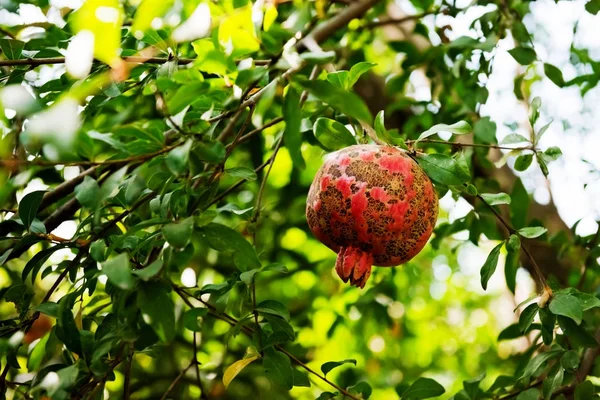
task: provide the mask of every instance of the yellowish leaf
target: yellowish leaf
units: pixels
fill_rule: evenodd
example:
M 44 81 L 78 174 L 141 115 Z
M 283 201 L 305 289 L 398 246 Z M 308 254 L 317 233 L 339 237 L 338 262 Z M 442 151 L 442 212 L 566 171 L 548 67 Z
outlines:
M 261 357 L 257 350 L 253 347 L 249 347 L 243 359 L 237 361 L 230 365 L 224 373 L 223 380 L 223 385 L 227 388 L 231 382 L 244 368 L 257 359 Z

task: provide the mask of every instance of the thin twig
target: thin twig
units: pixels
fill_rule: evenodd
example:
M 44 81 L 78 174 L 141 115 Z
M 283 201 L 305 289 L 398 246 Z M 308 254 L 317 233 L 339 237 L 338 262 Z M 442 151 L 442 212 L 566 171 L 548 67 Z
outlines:
M 163 148 L 154 152 L 128 157 L 127 158 L 101 161 L 80 160 L 78 161 L 58 161 L 36 160 L 0 160 L 0 166 L 4 166 L 8 168 L 13 168 L 18 165 L 37 166 L 53 166 L 62 165 L 66 166 L 105 165 L 126 164 L 131 162 L 144 161 L 157 156 L 164 154 L 177 147 L 182 145 L 185 142 L 181 141 Z
M 168 388 L 161 398 L 161 400 L 165 400 L 170 392 L 172 391 L 177 384 L 182 378 L 189 369 L 195 364 L 195 360 L 192 360 L 188 366 L 184 369 L 181 372 L 173 381 Z
M 255 135 L 276 124 L 283 121 L 285 119 L 282 117 L 278 117 L 273 119 L 259 128 L 257 128 L 240 137 L 238 141 L 238 144 L 242 143 L 248 140 Z M 227 146 L 231 146 L 231 143 L 230 145 Z
M 370 29 L 387 25 L 397 25 L 411 21 L 422 19 L 423 17 L 437 13 L 437 11 L 430 11 L 419 14 L 411 15 L 399 18 L 391 18 L 375 21 L 370 22 L 363 25 L 361 29 Z
M 121 57 L 126 63 L 149 64 L 164 64 L 176 60 L 178 65 L 186 65 L 194 62 L 196 60 L 192 58 L 184 58 L 154 57 L 132 56 Z M 65 64 L 65 57 L 50 57 L 46 58 L 28 58 L 13 60 L 0 60 L 0 66 L 19 66 L 23 65 L 34 66 L 44 65 L 61 64 Z M 254 60 L 254 65 L 267 65 L 271 60 Z M 97 63 L 103 63 L 102 61 L 94 60 Z
M 422 140 L 408 140 L 405 142 L 407 145 L 411 145 L 415 143 L 432 143 L 448 145 L 460 147 L 475 147 L 495 149 L 510 150 L 530 150 L 534 151 L 535 150 L 532 146 L 524 147 L 513 147 L 490 144 L 469 143 L 453 142 L 441 140 L 431 139 L 424 139 Z
M 125 367 L 124 381 L 123 388 L 123 400 L 129 400 L 130 396 L 130 392 L 131 372 L 132 364 L 134 351 L 132 347 L 130 345 L 128 356 L 127 363 Z

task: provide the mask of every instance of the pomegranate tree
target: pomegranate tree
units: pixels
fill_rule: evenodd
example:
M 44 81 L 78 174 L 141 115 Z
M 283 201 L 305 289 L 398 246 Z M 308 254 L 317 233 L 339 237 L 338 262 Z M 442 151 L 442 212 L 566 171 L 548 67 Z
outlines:
M 375 145 L 355 145 L 329 154 L 312 183 L 307 200 L 307 221 L 312 232 L 319 240 L 337 253 L 336 270 L 342 280 L 363 289 L 371 273 L 371 266 L 396 266 L 407 262 L 420 252 L 430 237 L 436 222 L 438 211 L 438 198 L 430 180 L 414 160 L 403 151 L 392 147 Z

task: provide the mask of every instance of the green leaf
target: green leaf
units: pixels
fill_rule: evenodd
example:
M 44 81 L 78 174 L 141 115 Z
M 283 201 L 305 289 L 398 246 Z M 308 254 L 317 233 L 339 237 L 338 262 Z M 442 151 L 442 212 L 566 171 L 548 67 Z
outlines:
M 352 394 L 360 396 L 361 399 L 369 399 L 372 393 L 372 389 L 370 385 L 366 382 L 362 381 L 364 382 L 360 382 L 355 385 L 348 387 L 348 392 Z
M 20 218 L 24 226 L 28 229 L 35 218 L 40 205 L 44 195 L 47 192 L 45 191 L 35 191 L 28 194 L 23 197 L 20 202 L 18 209 Z
M 255 310 L 262 314 L 271 314 L 279 316 L 286 320 L 290 320 L 290 315 L 288 309 L 281 303 L 277 301 L 273 300 L 265 300 L 256 306 Z
M 517 47 L 508 51 L 511 55 L 519 64 L 524 65 L 528 65 L 535 61 L 537 57 L 536 52 L 532 48 L 524 47 Z
M 540 395 L 539 389 L 535 388 L 531 388 L 522 392 L 517 396 L 516 400 L 538 400 Z
M 538 324 L 533 324 L 529 325 L 525 331 L 521 330 L 519 323 L 515 323 L 510 325 L 502 330 L 498 336 L 498 341 L 511 340 L 523 336 L 533 330 L 539 329 L 542 327 Z
M 323 392 L 315 399 L 318 400 L 330 400 L 335 398 L 338 394 L 338 392 L 333 393 L 331 392 Z
M 188 140 L 182 145 L 177 147 L 170 151 L 165 160 L 167 166 L 171 172 L 175 175 L 180 175 L 185 172 L 188 166 L 189 160 L 189 155 L 193 142 L 192 140 Z
M 294 386 L 297 387 L 311 387 L 310 381 L 307 373 L 295 369 L 293 370 Z
M 595 398 L 595 389 L 593 383 L 590 381 L 586 381 L 581 383 L 575 388 L 574 399 L 577 400 L 589 400 Z
M 59 316 L 59 305 L 60 304 L 49 301 L 48 302 L 42 303 L 32 309 L 35 311 L 38 311 L 54 318 L 58 318 Z
M 559 325 L 565 336 L 569 338 L 570 342 L 577 346 L 588 347 L 597 347 L 598 343 L 594 337 L 585 329 L 585 323 L 578 325 L 570 318 L 559 316 L 558 315 L 557 320 Z
M 357 363 L 355 359 L 344 359 L 346 360 L 338 361 L 333 361 L 322 364 L 321 369 L 322 373 L 326 376 L 330 371 L 342 365 L 347 364 L 352 364 L 357 365 Z
M 544 63 L 544 72 L 547 77 L 554 83 L 558 86 L 562 88 L 564 86 L 565 82 L 561 70 L 556 67 L 552 64 Z
M 88 176 L 85 176 L 84 181 L 75 187 L 75 196 L 79 203 L 83 206 L 94 210 L 97 208 L 100 198 L 100 188 L 96 180 Z
M 583 311 L 586 311 L 593 308 L 600 307 L 600 300 L 599 298 L 591 294 L 579 292 L 578 291 L 572 294 L 579 300 L 579 301 Z
M 463 387 L 465 391 L 468 395 L 470 399 L 474 399 L 482 397 L 482 392 L 479 386 L 482 380 L 486 377 L 486 373 L 484 372 L 477 377 L 470 380 L 463 381 Z
M 129 167 L 125 166 L 112 174 L 107 178 L 101 186 L 98 196 L 100 202 L 117 195 L 119 186 L 123 180 L 128 168 Z
M 493 248 L 489 254 L 480 272 L 482 288 L 485 290 L 487 289 L 487 285 L 489 280 L 495 271 L 497 266 L 498 261 L 501 248 L 504 244 L 504 241 Z
M 541 128 L 539 130 L 536 135 L 535 142 L 533 143 L 537 144 L 543 136 L 548 129 L 551 124 L 552 124 L 553 120 L 552 120 L 546 124 Z M 558 147 L 556 147 L 556 148 L 561 155 L 562 153 Z
M 129 261 L 129 255 L 126 253 L 122 253 L 110 259 L 102 264 L 102 271 L 107 277 L 109 282 L 119 288 L 125 290 L 133 289 L 135 283 Z
M 153 329 L 162 342 L 169 342 L 174 339 L 176 330 L 175 317 L 175 308 L 170 296 L 165 287 L 157 283 L 143 283 L 139 289 L 137 299 L 138 304 L 145 322 Z
M 543 227 L 527 227 L 517 230 L 518 234 L 526 238 L 532 239 L 541 236 L 547 232 L 547 229 Z
M 25 42 L 19 40 L 11 39 L 0 39 L 0 48 L 5 57 L 9 60 L 16 60 L 21 58 L 22 52 L 25 46 Z
M 208 313 L 208 308 L 193 308 L 186 311 L 183 316 L 183 323 L 185 328 L 189 330 L 194 332 L 198 332 L 202 331 L 202 327 L 200 323 L 199 319 L 205 317 Z
M 559 356 L 563 354 L 565 350 L 550 350 L 546 352 L 538 354 L 533 358 L 529 361 L 522 373 L 520 379 L 526 379 L 532 376 L 539 368 L 543 364 L 547 361 L 551 359 Z
M 451 125 L 441 124 L 435 125 L 426 131 L 421 133 L 417 140 L 418 141 L 422 140 L 428 137 L 436 134 L 442 131 L 460 135 L 469 133 L 472 129 L 469 123 L 465 121 L 460 121 Z
M 258 268 L 261 266 L 253 246 L 238 232 L 230 228 L 220 224 L 214 223 L 210 223 L 199 230 L 201 235 L 213 249 L 220 251 L 234 251 L 234 261 L 238 267 L 242 272 L 254 268 Z
M 347 71 L 341 70 L 343 71 L 336 71 L 328 73 L 326 78 L 327 80 L 328 81 L 334 85 L 343 89 L 348 89 L 349 72 Z
M 561 155 L 562 157 L 562 152 L 560 148 L 555 146 L 552 146 L 547 149 L 542 153 L 543 157 L 546 162 L 549 162 L 557 160 Z
M 285 334 L 289 340 L 295 340 L 295 334 L 292 326 L 284 319 L 274 314 L 268 313 L 264 313 L 263 316 L 268 321 L 272 328 L 273 332 L 281 332 Z
M 529 195 L 522 182 L 518 177 L 513 186 L 513 189 L 511 195 L 511 199 L 513 200 L 510 205 L 511 217 L 511 221 L 514 227 L 517 228 L 523 227 L 526 224 L 529 206 Z
M 402 400 L 419 399 L 426 399 L 443 395 L 445 391 L 444 387 L 434 380 L 429 378 L 420 377 L 415 381 L 411 385 L 401 396 Z
M 543 395 L 544 399 L 549 400 L 554 392 L 561 386 L 563 381 L 564 375 L 564 371 L 558 363 L 551 368 L 547 378 L 543 381 Z
M 248 181 L 255 181 L 257 178 L 256 172 L 252 169 L 247 167 L 234 167 L 232 168 L 228 168 L 228 169 L 224 171 L 231 176 L 240 178 L 244 179 Z
M 533 321 L 539 310 L 539 306 L 534 302 L 527 307 L 523 310 L 519 318 L 519 327 L 522 332 L 526 332 L 529 328 L 533 322 Z
M 497 126 L 495 122 L 488 117 L 485 117 L 480 119 L 475 123 L 473 131 L 474 131 L 474 136 L 480 140 L 484 143 L 488 143 L 490 144 L 497 143 L 496 134 Z
M 316 138 L 323 146 L 329 150 L 336 150 L 356 144 L 356 139 L 348 129 L 342 124 L 334 120 L 327 118 L 318 118 L 314 124 L 313 127 L 314 134 Z
M 106 260 L 106 246 L 103 239 L 93 242 L 90 246 L 90 254 L 93 260 L 98 262 L 102 262 Z
M 460 185 L 470 180 L 470 175 L 462 168 L 460 166 L 454 158 L 444 154 L 417 154 L 417 160 L 419 164 L 430 178 L 435 181 L 445 185 Z
M 517 157 L 515 161 L 514 166 L 515 170 L 520 171 L 524 171 L 528 169 L 532 162 L 533 158 L 533 154 L 522 154 Z
M 590 0 L 585 4 L 585 8 L 590 14 L 597 15 L 600 10 L 600 0 Z
M 319 65 L 326 64 L 332 62 L 336 59 L 336 55 L 335 51 L 322 51 L 318 52 L 307 52 L 300 54 L 300 58 L 308 64 L 311 65 Z
M 56 330 L 56 335 L 65 345 L 68 349 L 78 354 L 81 354 L 81 337 L 79 329 L 78 329 L 73 316 L 73 311 L 75 300 L 77 293 L 70 293 L 62 298 L 59 302 L 59 307 Z
M 531 126 L 534 127 L 536 122 L 538 119 L 540 114 L 541 102 L 541 98 L 536 96 L 532 100 L 530 104 L 529 114 L 529 118 Z
M 564 316 L 572 319 L 578 326 L 581 322 L 583 317 L 583 311 L 581 305 L 579 301 L 576 297 L 566 294 L 562 294 L 557 294 L 551 299 L 549 308 L 552 313 L 556 315 Z
M 511 203 L 511 199 L 509 195 L 501 192 L 502 193 L 488 194 L 481 194 L 481 195 L 487 204 L 491 205 L 509 204 Z
M 579 365 L 580 359 L 578 352 L 574 350 L 568 350 L 561 358 L 560 363 L 562 367 L 566 370 L 574 370 Z
M 193 153 L 201 160 L 206 161 L 213 164 L 218 164 L 222 162 L 225 158 L 226 153 L 226 149 L 224 145 L 219 141 L 214 141 L 212 142 L 200 142 L 195 145 L 193 149 Z
M 361 76 L 378 64 L 366 62 L 358 62 L 352 66 L 349 72 L 348 77 L 347 87 L 349 88 L 353 87 Z
M 158 259 L 149 265 L 144 268 L 140 269 L 133 270 L 132 273 L 144 281 L 148 281 L 158 275 L 162 269 L 163 265 L 163 259 Z
M 530 141 L 525 137 L 519 134 L 513 133 L 508 135 L 502 140 L 500 144 L 512 144 L 528 142 Z
M 271 347 L 264 350 L 263 364 L 267 377 L 274 382 L 279 384 L 288 390 L 292 389 L 294 382 L 294 374 L 289 357 L 281 352 L 275 350 Z
M 315 81 L 297 78 L 300 85 L 310 93 L 333 108 L 349 116 L 370 124 L 372 116 L 368 108 L 362 99 L 354 93 L 337 87 L 326 81 Z
M 542 337 L 544 344 L 549 345 L 552 343 L 554 335 L 554 329 L 556 322 L 556 316 L 549 311 L 548 307 L 543 307 L 545 308 L 540 308 L 539 313 L 541 324 L 541 329 Z
M 301 117 L 300 94 L 293 85 L 289 85 L 287 92 L 284 98 L 283 109 L 283 114 L 286 125 L 284 132 L 284 143 L 288 149 L 291 158 L 295 166 L 302 169 L 305 168 L 305 162 L 302 156 L 301 149 L 303 140 L 301 130 Z
M 192 237 L 194 226 L 192 217 L 191 217 L 176 223 L 171 223 L 162 227 L 162 232 L 167 242 L 173 247 L 179 249 L 185 248 L 190 241 Z

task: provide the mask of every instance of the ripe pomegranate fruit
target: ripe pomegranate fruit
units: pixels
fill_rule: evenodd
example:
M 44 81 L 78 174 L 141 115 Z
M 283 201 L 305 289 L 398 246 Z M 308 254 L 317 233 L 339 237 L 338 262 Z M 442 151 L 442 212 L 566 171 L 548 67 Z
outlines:
M 438 215 L 438 198 L 430 180 L 414 160 L 403 151 L 392 147 L 375 145 L 354 145 L 328 155 L 312 183 L 307 200 L 306 216 L 310 229 L 319 241 L 338 253 L 335 269 L 342 280 L 363 289 L 371 273 L 371 265 L 396 266 L 407 262 L 420 252 L 431 235 Z

